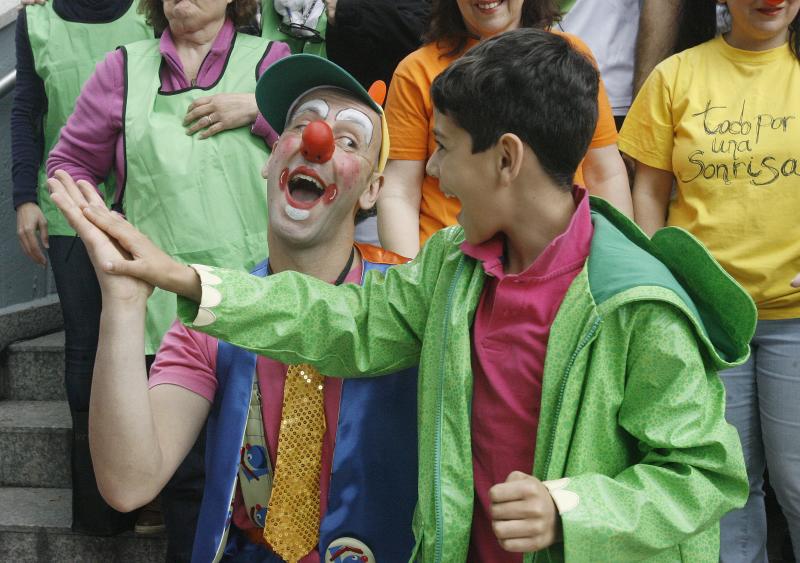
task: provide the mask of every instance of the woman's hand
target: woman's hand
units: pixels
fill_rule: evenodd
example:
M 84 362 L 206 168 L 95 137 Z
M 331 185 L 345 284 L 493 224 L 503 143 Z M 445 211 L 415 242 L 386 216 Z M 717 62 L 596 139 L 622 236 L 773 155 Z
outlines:
M 46 0 L 20 0 L 20 4 L 19 9 L 24 9 L 25 6 L 32 5 L 42 5 L 46 3 Z
M 204 139 L 223 131 L 253 124 L 258 116 L 258 111 L 254 94 L 242 93 L 225 93 L 196 99 L 189 107 L 183 122 L 184 126 L 188 126 L 186 133 L 192 135 L 202 130 L 199 138 Z
M 41 247 L 49 248 L 48 239 L 48 232 L 47 221 L 37 203 L 28 202 L 21 205 L 16 209 L 17 232 L 22 249 L 27 256 L 33 261 L 43 266 L 46 265 L 46 258 Z M 37 239 L 37 232 L 38 232 L 41 243 Z

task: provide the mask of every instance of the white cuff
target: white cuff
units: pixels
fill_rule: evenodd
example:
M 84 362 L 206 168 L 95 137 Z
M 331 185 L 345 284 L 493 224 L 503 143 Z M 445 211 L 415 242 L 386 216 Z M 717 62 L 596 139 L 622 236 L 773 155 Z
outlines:
M 543 481 L 543 484 L 547 487 L 556 506 L 560 515 L 568 512 L 578 506 L 580 499 L 578 494 L 574 492 L 565 490 L 570 481 L 569 477 L 556 480 Z
M 198 308 L 197 314 L 193 322 L 194 326 L 201 327 L 211 325 L 216 319 L 216 315 L 210 310 L 221 302 L 222 298 L 221 292 L 212 286 L 220 284 L 222 280 L 212 272 L 215 270 L 211 267 L 199 264 L 193 264 L 189 266 L 196 271 L 201 281 L 201 301 Z

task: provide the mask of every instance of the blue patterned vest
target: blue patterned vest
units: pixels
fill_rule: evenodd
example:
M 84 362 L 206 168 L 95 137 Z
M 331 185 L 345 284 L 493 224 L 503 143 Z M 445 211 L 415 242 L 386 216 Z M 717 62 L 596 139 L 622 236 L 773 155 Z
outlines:
M 409 560 L 414 543 L 411 523 L 417 496 L 417 369 L 413 368 L 382 377 L 343 381 L 334 453 L 329 486 L 327 511 L 320 524 L 320 555 L 322 561 L 336 552 L 330 546 L 339 538 L 354 538 L 369 547 L 378 562 Z M 241 447 L 247 417 L 256 365 L 256 355 L 220 340 L 217 358 L 218 387 L 207 424 L 206 481 L 191 561 L 202 563 L 213 561 L 225 537 L 232 515 L 231 508 L 236 489 Z M 364 260 L 362 278 L 370 270 L 385 271 L 390 265 Z M 265 260 L 253 270 L 252 275 L 267 276 L 267 264 Z M 272 554 L 265 554 L 264 562 L 281 562 L 280 558 Z

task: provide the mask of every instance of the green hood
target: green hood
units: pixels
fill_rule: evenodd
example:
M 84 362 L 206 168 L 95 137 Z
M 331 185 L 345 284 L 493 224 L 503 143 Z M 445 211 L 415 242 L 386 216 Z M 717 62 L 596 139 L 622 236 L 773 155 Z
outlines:
M 745 292 L 715 260 L 701 242 L 688 232 L 678 227 L 669 227 L 659 230 L 651 239 L 633 222 L 604 200 L 592 197 L 592 217 L 595 231 L 588 266 L 590 290 L 598 307 L 611 298 L 636 287 L 649 286 L 662 287 L 671 291 L 680 299 L 710 357 L 718 369 L 726 369 L 743 361 L 749 355 L 749 344 L 755 329 L 757 315 L 755 305 Z

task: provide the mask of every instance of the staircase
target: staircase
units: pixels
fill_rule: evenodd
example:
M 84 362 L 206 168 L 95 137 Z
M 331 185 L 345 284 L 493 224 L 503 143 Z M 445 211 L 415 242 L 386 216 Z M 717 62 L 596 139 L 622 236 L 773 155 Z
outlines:
M 0 358 L 0 561 L 17 563 L 65 561 L 109 563 L 113 562 L 160 563 L 164 561 L 166 543 L 163 537 L 137 537 L 130 532 L 113 537 L 96 537 L 73 533 L 71 529 L 71 505 L 70 444 L 71 420 L 64 389 L 64 337 L 63 332 L 9 345 Z

